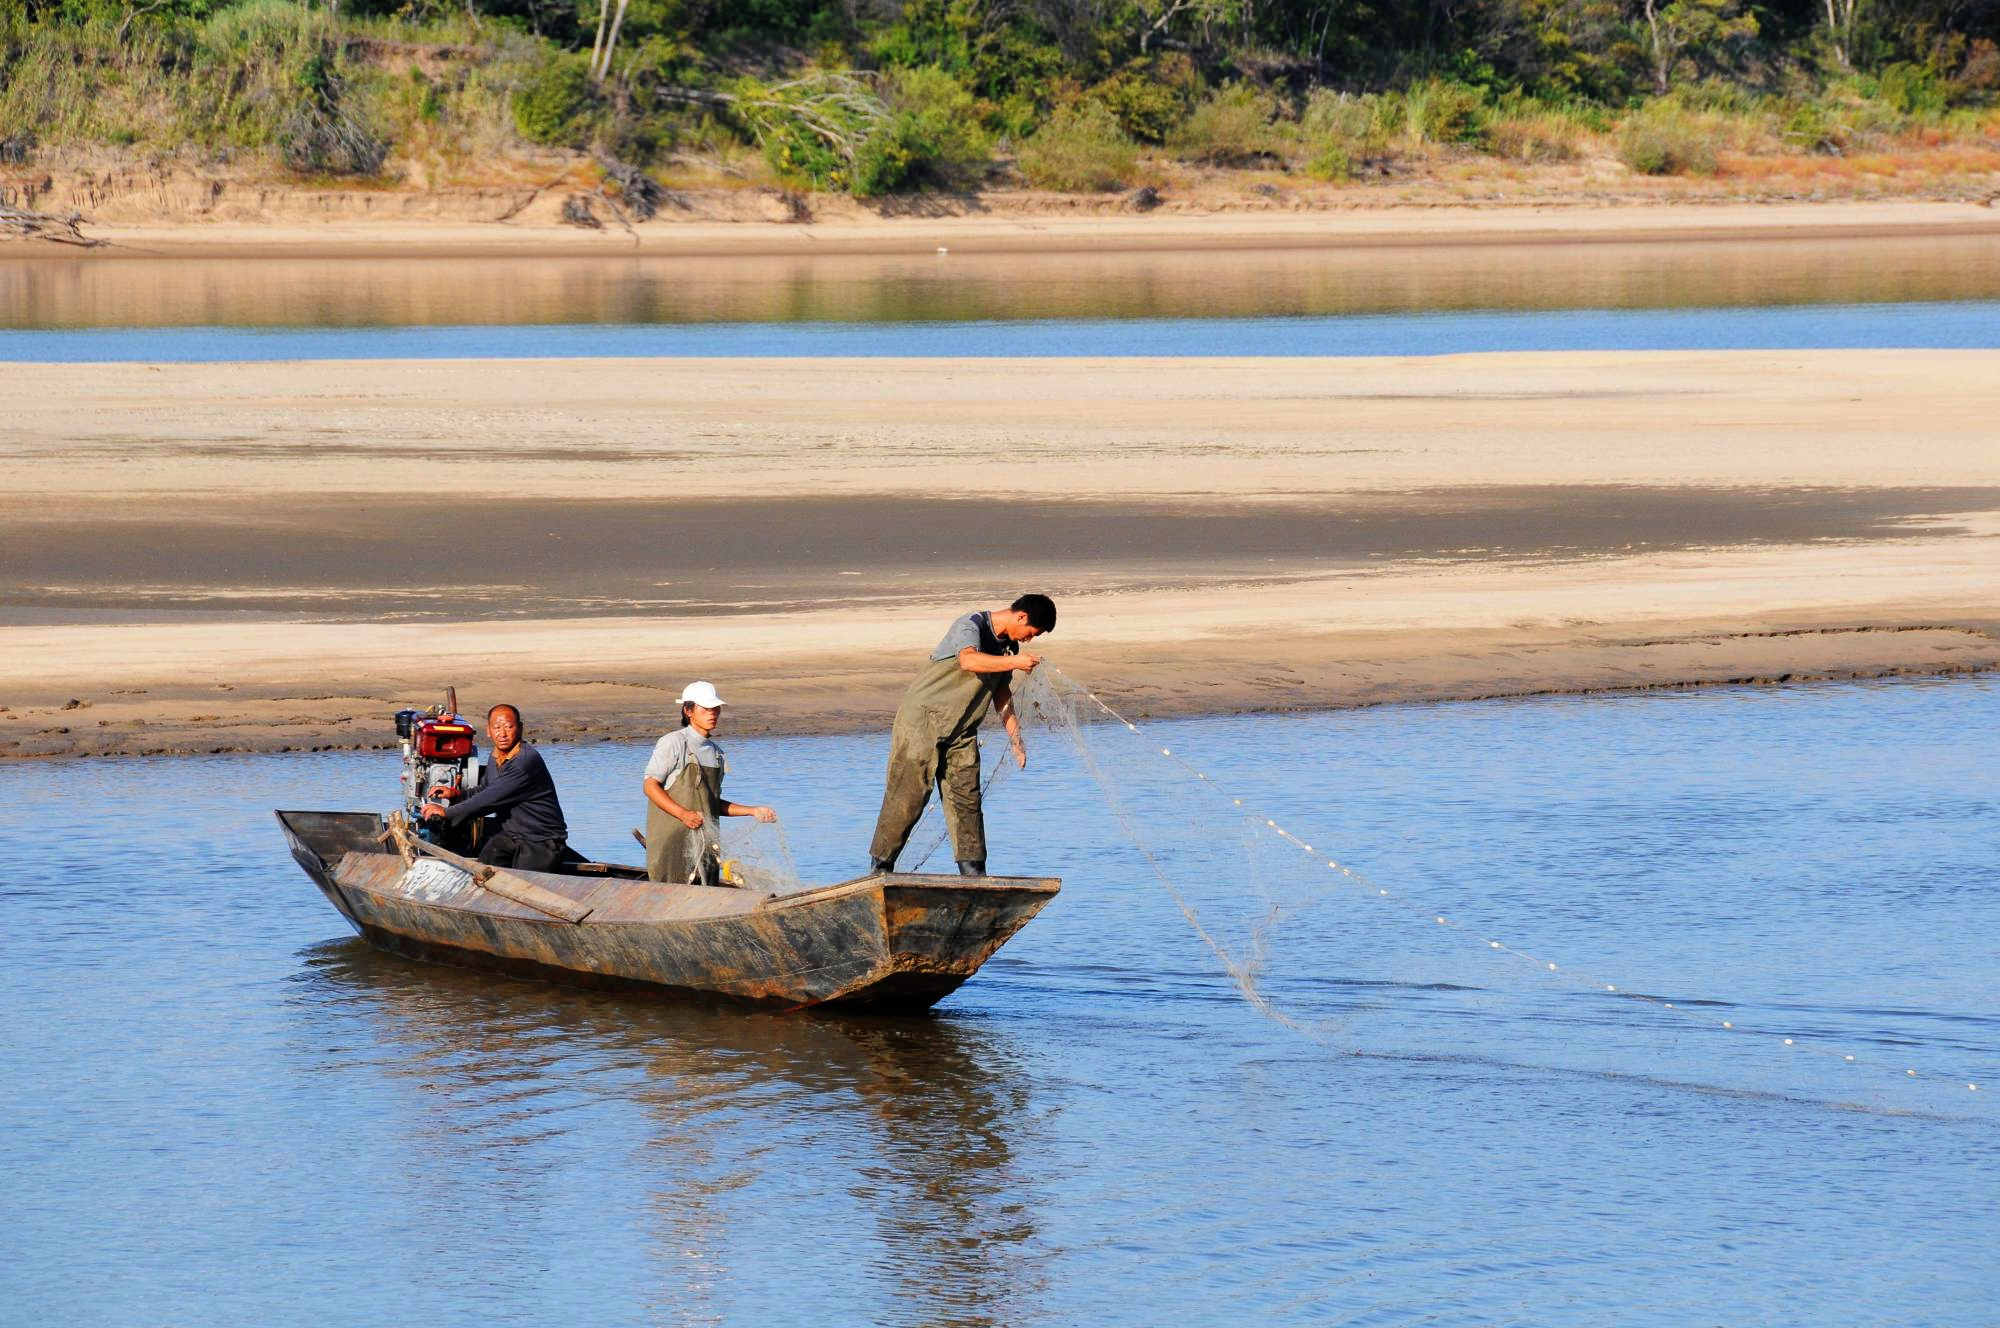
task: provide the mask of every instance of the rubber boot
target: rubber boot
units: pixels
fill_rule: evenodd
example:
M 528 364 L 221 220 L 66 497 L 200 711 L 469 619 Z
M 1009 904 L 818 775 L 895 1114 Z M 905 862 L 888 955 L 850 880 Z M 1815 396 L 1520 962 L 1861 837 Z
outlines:
M 976 860 L 959 860 L 956 865 L 961 876 L 976 877 L 982 877 L 986 875 L 986 865 L 983 859 Z
M 870 875 L 884 875 L 892 873 L 894 869 L 893 863 L 879 859 L 870 858 Z

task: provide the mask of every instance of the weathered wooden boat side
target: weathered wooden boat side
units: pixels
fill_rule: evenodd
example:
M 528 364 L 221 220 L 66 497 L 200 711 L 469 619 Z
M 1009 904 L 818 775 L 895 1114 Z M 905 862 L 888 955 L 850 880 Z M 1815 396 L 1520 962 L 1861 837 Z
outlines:
M 575 982 L 722 996 L 755 1005 L 791 1008 L 823 1004 L 890 1010 L 925 1009 L 963 983 L 1058 891 L 1060 882 L 1045 878 L 970 878 L 897 874 L 864 878 L 782 897 L 729 887 L 663 885 L 629 877 L 630 869 L 589 865 L 585 874 L 510 872 L 521 897 L 541 900 L 542 909 L 495 892 L 452 861 L 386 851 L 383 820 L 367 813 L 279 812 L 293 855 L 340 912 L 373 944 L 417 957 Z M 552 906 L 580 920 L 569 922 L 544 910 Z

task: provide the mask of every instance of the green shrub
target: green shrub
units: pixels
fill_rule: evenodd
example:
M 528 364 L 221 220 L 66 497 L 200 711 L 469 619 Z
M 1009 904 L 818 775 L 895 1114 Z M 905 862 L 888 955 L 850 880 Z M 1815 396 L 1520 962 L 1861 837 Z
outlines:
M 988 165 L 993 144 L 981 126 L 976 100 L 955 78 L 934 66 L 894 70 L 883 81 L 884 100 L 891 113 L 886 124 L 869 135 L 857 149 L 850 188 L 857 196 L 871 197 L 924 185 L 950 187 L 961 185 Z
M 1105 105 L 1128 136 L 1142 143 L 1163 144 L 1181 127 L 1200 88 L 1199 76 L 1185 56 L 1177 56 L 1154 65 L 1124 69 L 1089 89 L 1088 97 Z
M 1237 84 L 1219 89 L 1198 106 L 1172 139 L 1172 146 L 1183 158 L 1218 165 L 1242 165 L 1258 158 L 1277 154 L 1279 142 L 1272 123 L 1278 111 L 1274 97 L 1249 85 Z
M 918 182 L 934 146 L 923 125 L 912 115 L 897 112 L 882 129 L 868 137 L 857 149 L 849 178 L 850 191 L 857 197 L 877 197 L 907 188 Z
M 1030 135 L 1040 118 L 1040 111 L 1033 99 L 1016 93 L 1004 99 L 996 105 L 988 104 L 990 108 L 986 119 L 998 135 L 1010 141 L 1018 141 Z
M 1669 99 L 1653 101 L 1627 118 L 1619 133 L 1619 155 L 1630 169 L 1645 175 L 1714 174 L 1718 168 L 1715 127 L 1708 119 Z
M 580 54 L 554 57 L 535 71 L 513 96 L 514 123 L 522 136 L 534 142 L 571 147 L 585 147 L 595 130 L 601 103 L 587 68 L 587 57 Z
M 1305 157 L 1306 173 L 1321 180 L 1348 179 L 1362 160 L 1385 153 L 1389 136 L 1381 112 L 1380 99 L 1370 96 L 1356 97 L 1321 88 L 1311 94 L 1299 122 L 1298 135 Z
M 1477 145 L 1483 141 L 1488 117 L 1485 90 L 1481 87 L 1435 78 L 1409 86 L 1402 95 L 1404 136 L 1413 143 L 1460 144 Z
M 1849 120 L 1824 103 L 1807 102 L 1797 106 L 1784 118 L 1780 132 L 1785 145 L 1797 151 L 1838 155 L 1845 151 L 1855 139 L 1855 128 Z
M 347 93 L 348 83 L 340 68 L 331 42 L 306 56 L 295 78 L 294 106 L 279 128 L 277 140 L 286 164 L 294 170 L 315 174 L 376 174 L 388 155 L 389 143 L 371 131 L 363 116 L 351 105 Z
M 1057 111 L 1039 130 L 1020 145 L 1016 162 L 1022 174 L 1036 187 L 1066 192 L 1096 192 L 1116 189 L 1128 183 L 1136 166 L 1137 148 L 1108 109 L 1098 103 L 1088 102 Z
M 729 114 L 760 146 L 774 173 L 789 186 L 841 192 L 856 187 L 856 166 L 865 166 L 869 176 L 865 189 L 872 194 L 901 186 L 918 160 L 928 151 L 922 113 L 907 107 L 900 111 L 890 108 L 868 80 L 847 71 L 822 70 L 771 85 L 747 76 L 730 85 L 735 98 Z
M 1949 106 L 1951 90 L 1949 84 L 1931 68 L 1906 62 L 1896 62 L 1882 69 L 1876 80 L 1876 96 L 1903 115 L 1931 119 L 1941 116 Z
M 851 163 L 830 143 L 799 118 L 773 119 L 759 137 L 767 161 L 780 180 L 788 184 L 829 191 L 845 191 L 852 182 Z
M 195 38 L 187 75 L 180 80 L 178 128 L 188 140 L 207 145 L 266 148 L 290 138 L 310 137 L 310 126 L 302 125 L 302 91 L 321 76 L 306 67 L 321 60 L 334 42 L 334 29 L 327 16 L 276 0 L 254 0 L 219 10 L 202 26 Z

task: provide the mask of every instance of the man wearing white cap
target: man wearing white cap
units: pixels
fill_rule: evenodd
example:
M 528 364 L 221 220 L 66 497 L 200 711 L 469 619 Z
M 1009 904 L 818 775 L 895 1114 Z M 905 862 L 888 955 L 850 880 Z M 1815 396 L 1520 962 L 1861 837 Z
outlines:
M 718 817 L 751 815 L 766 823 L 777 820 L 769 806 L 740 804 L 724 800 L 721 790 L 727 766 L 721 749 L 711 738 L 720 720 L 723 701 L 709 682 L 696 680 L 681 692 L 681 726 L 660 738 L 647 765 L 642 786 L 649 805 L 646 832 L 648 877 L 657 882 L 721 885 L 721 859 Z

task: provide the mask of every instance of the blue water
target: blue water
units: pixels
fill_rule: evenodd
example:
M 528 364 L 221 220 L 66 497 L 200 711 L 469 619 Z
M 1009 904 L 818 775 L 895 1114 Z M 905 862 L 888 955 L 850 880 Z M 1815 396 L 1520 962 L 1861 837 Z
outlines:
M 669 356 L 1050 357 L 1435 355 L 1494 351 L 1913 348 L 2000 348 L 2000 301 L 1837 305 L 1221 318 L 1056 319 L 1011 321 L 822 323 L 815 322 L 266 328 L 162 327 L 0 331 L 0 362 L 178 362 L 380 358 L 404 359 Z
M 0 916 L 8 951 L 0 1085 L 0 1166 L 8 1193 L 0 1320 L 10 1324 L 1081 1324 L 1982 1325 L 1995 1321 L 2000 1113 L 2000 1037 L 1999 681 L 1963 680 L 1539 700 L 1193 721 L 1087 735 L 1163 881 L 1059 733 L 1031 730 L 1032 765 L 993 790 L 994 868 L 1062 874 L 1064 893 L 932 1019 L 745 1015 L 484 977 L 381 956 L 359 943 L 286 855 L 269 807 L 386 807 L 394 758 L 356 753 L 0 766 Z M 880 736 L 728 741 L 734 793 L 776 804 L 808 878 L 846 876 L 859 860 L 879 788 Z M 546 748 L 584 849 L 626 848 L 644 745 Z M 1255 989 L 1288 1024 L 1259 1013 L 1190 926 L 1174 893 L 1232 956 L 1264 946 Z M 1200 763 L 1226 798 L 1157 755 L 1163 745 Z M 1315 846 L 1310 857 L 1271 834 L 1266 818 Z M 1331 854 L 1369 876 L 1364 887 L 1324 866 Z

